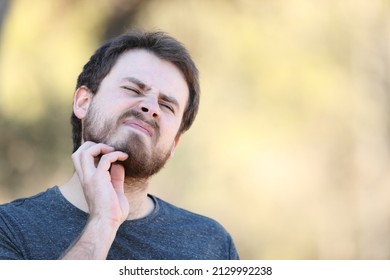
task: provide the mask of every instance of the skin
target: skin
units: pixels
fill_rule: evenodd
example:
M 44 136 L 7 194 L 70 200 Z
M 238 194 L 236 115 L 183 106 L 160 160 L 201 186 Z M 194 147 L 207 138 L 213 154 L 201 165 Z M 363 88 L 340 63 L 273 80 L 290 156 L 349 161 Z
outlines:
M 120 151 L 116 151 L 112 146 L 118 141 L 122 141 L 132 134 L 137 134 L 144 143 L 144 152 L 150 155 L 157 151 L 172 155 L 180 139 L 178 132 L 188 99 L 188 87 L 180 71 L 171 63 L 161 59 L 146 50 L 131 50 L 122 54 L 110 72 L 103 80 L 96 95 L 92 94 L 89 89 L 83 86 L 77 89 L 74 96 L 74 112 L 77 117 L 84 121 L 93 101 L 93 110 L 98 110 L 101 121 L 95 124 L 98 131 L 104 120 L 111 119 L 115 122 L 128 110 L 137 110 L 142 113 L 147 120 L 155 120 L 159 128 L 159 134 L 142 124 L 135 124 L 131 121 L 122 122 L 110 133 L 107 143 L 96 143 L 89 141 L 84 142 L 81 146 L 72 156 L 75 172 L 68 182 L 60 186 L 60 190 L 66 199 L 80 209 L 89 213 L 89 218 L 83 231 L 79 237 L 63 255 L 61 259 L 106 259 L 110 248 L 120 225 L 127 220 L 142 218 L 150 214 L 154 207 L 152 200 L 147 196 L 149 178 L 131 178 L 125 176 L 125 171 L 122 165 L 118 163 L 127 159 L 128 155 Z

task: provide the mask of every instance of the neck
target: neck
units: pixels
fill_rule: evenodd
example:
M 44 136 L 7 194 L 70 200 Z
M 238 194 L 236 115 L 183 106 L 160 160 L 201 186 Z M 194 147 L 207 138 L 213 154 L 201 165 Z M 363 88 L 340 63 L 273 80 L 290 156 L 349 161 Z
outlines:
M 142 179 L 142 180 L 131 178 L 125 178 L 124 193 L 128 201 L 130 210 L 127 220 L 131 220 L 138 219 L 144 217 L 148 215 L 152 212 L 154 208 L 154 204 L 152 200 L 148 195 L 148 179 Z M 64 184 L 60 186 L 60 190 L 64 197 L 72 204 L 83 211 L 88 213 L 89 211 L 87 202 L 86 202 L 84 194 L 78 175 L 74 173 L 70 180 Z

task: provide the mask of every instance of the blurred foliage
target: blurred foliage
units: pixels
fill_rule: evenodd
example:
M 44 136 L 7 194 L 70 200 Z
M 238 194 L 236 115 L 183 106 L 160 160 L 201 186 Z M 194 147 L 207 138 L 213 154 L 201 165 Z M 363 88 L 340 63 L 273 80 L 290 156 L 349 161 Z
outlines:
M 192 129 L 186 133 L 173 159 L 163 171 L 152 180 L 151 192 L 177 205 L 217 219 L 231 232 L 243 259 L 390 259 L 390 179 L 387 173 L 390 166 L 389 140 L 390 68 L 390 2 L 386 0 L 356 1 L 315 1 L 187 0 L 137 1 L 115 0 L 55 0 L 10 0 L 0 35 L 0 203 L 35 193 L 53 185 L 63 183 L 71 174 L 71 134 L 69 122 L 73 92 L 77 76 L 85 62 L 102 41 L 134 26 L 167 31 L 180 40 L 188 47 L 200 69 L 202 93 L 200 112 Z

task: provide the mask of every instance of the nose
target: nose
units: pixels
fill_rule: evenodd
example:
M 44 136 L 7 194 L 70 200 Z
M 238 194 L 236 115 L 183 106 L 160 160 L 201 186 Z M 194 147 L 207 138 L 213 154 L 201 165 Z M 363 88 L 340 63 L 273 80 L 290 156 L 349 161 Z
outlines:
M 146 99 L 142 101 L 141 101 L 139 105 L 139 110 L 149 118 L 154 119 L 158 119 L 160 115 L 160 109 L 156 100 L 148 99 L 146 101 Z

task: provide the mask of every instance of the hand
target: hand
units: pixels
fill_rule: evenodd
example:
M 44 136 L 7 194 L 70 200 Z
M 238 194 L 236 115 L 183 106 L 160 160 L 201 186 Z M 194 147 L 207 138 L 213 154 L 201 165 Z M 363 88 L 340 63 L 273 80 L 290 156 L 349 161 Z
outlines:
M 128 155 L 119 151 L 115 151 L 113 147 L 101 143 L 97 144 L 92 142 L 85 142 L 72 156 L 72 158 L 76 172 L 79 178 L 90 213 L 90 219 L 97 219 L 102 222 L 107 223 L 113 227 L 119 227 L 126 219 L 129 213 L 129 207 L 127 199 L 124 194 L 124 180 L 125 172 L 123 166 L 115 162 L 122 161 L 127 159 Z M 97 158 L 101 156 L 99 161 Z

